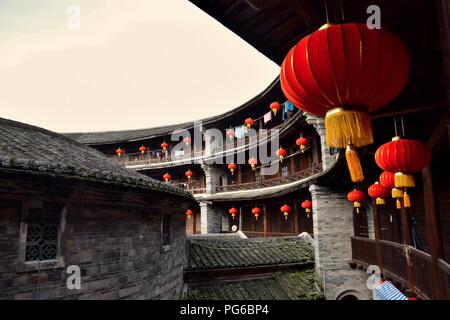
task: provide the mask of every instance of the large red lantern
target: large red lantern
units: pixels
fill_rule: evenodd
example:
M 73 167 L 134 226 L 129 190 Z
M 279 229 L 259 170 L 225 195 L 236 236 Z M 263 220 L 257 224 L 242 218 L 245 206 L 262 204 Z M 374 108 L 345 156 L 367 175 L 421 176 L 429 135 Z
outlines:
M 379 180 L 380 184 L 384 187 L 391 190 L 394 188 L 395 188 L 395 174 L 391 172 L 385 171 L 380 175 Z
M 373 137 L 370 113 L 384 106 L 393 100 L 402 90 L 405 86 L 409 77 L 410 59 L 406 48 L 398 37 L 384 30 L 367 28 L 366 24 L 350 23 L 346 24 L 330 25 L 303 38 L 295 47 L 290 50 L 282 64 L 280 75 L 281 87 L 286 97 L 295 105 L 306 112 L 320 116 L 325 116 L 326 138 L 327 145 L 338 148 L 344 148 L 348 146 L 361 147 L 373 143 Z M 357 179 L 361 179 L 361 171 L 351 175 Z M 354 163 L 350 169 L 359 170 L 359 166 Z M 353 158 L 355 162 L 357 154 L 353 153 Z
M 124 151 L 119 147 L 119 148 L 115 150 L 117 151 L 115 151 L 119 158 L 124 154 Z
M 248 118 L 245 120 L 245 124 L 248 128 L 249 130 L 254 124 L 254 120 L 252 118 Z
M 228 168 L 230 171 L 233 176 L 235 171 L 236 170 L 237 166 L 235 163 L 230 163 L 228 166 Z
M 248 161 L 248 163 L 251 167 L 254 172 L 256 170 L 256 166 L 258 162 L 256 158 L 250 158 Z
M 376 204 L 379 205 L 385 205 L 385 199 L 389 197 L 391 194 L 390 190 L 384 187 L 378 182 L 376 182 L 376 183 L 368 188 L 368 194 L 374 199 L 376 199 Z
M 305 212 L 307 213 L 307 217 L 309 220 L 310 214 L 312 211 L 312 202 L 310 200 L 306 200 L 304 201 L 303 201 L 301 205 L 304 210 L 305 208 Z
M 287 150 L 286 150 L 282 148 L 281 148 L 276 151 L 276 154 L 279 158 L 281 163 L 282 163 L 287 154 Z
M 404 189 L 403 199 L 405 208 L 411 206 L 410 198 L 405 188 L 410 188 L 415 187 L 415 180 L 413 174 L 420 171 L 430 165 L 431 161 L 431 152 L 427 146 L 419 141 L 407 139 L 402 139 L 399 137 L 394 137 L 392 141 L 385 144 L 378 149 L 375 155 L 375 160 L 378 166 L 382 169 L 389 172 L 394 173 L 395 189 Z M 397 208 L 400 208 L 398 200 L 397 202 Z M 398 190 L 396 194 L 398 199 Z
M 262 212 L 262 210 L 260 208 L 256 207 L 252 209 L 252 213 L 254 216 L 257 221 L 259 217 Z
M 285 218 L 285 220 L 288 220 L 288 217 L 290 213 L 292 210 L 290 206 L 286 204 L 284 204 L 280 209 L 280 210 L 283 214 Z
M 142 155 L 146 152 L 147 148 L 143 145 L 139 148 L 139 152 L 140 151 Z
M 165 141 L 162 143 L 161 144 L 161 148 L 164 150 L 162 151 L 166 151 L 169 146 Z
M 270 104 L 270 108 L 274 114 L 275 116 L 280 109 L 281 111 L 281 104 L 278 102 L 274 102 Z
M 353 202 L 354 206 L 355 209 L 356 207 L 356 212 L 359 213 L 360 211 L 361 206 L 361 202 L 365 200 L 366 198 L 366 196 L 364 192 L 360 190 L 355 189 L 349 193 L 347 197 L 348 201 Z
M 189 182 L 191 180 L 193 176 L 193 173 L 189 168 L 188 171 L 185 172 L 185 175 L 187 178 Z
M 234 208 L 229 209 L 229 213 L 232 217 L 233 221 L 238 213 L 238 209 L 237 209 L 233 207 Z
M 191 218 L 193 214 L 192 210 L 188 209 L 186 212 L 186 215 L 188 219 L 192 219 Z
M 300 147 L 301 153 L 305 153 L 304 152 L 309 143 L 308 139 L 304 137 L 301 137 L 296 140 L 296 144 Z
M 170 181 L 172 178 L 172 177 L 169 173 L 165 173 L 163 176 L 163 178 L 166 183 Z

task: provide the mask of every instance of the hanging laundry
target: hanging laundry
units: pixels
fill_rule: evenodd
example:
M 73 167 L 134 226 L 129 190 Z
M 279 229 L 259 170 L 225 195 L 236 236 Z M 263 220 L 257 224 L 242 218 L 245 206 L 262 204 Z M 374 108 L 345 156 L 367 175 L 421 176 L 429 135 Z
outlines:
M 382 284 L 376 288 L 376 292 L 377 300 L 407 300 L 407 297 L 394 286 L 391 282 L 387 281 Z
M 288 112 L 289 111 L 294 111 L 294 107 L 295 108 L 294 104 L 289 101 L 286 101 L 285 105 Z
M 264 124 L 265 124 L 270 121 L 272 120 L 272 112 L 270 111 L 264 115 Z
M 234 129 L 236 138 L 241 139 L 239 138 L 244 138 L 245 134 L 245 133 L 242 126 L 238 127 L 237 127 Z
M 287 112 L 287 107 L 285 103 L 284 106 L 282 109 L 282 120 L 284 121 L 286 120 Z

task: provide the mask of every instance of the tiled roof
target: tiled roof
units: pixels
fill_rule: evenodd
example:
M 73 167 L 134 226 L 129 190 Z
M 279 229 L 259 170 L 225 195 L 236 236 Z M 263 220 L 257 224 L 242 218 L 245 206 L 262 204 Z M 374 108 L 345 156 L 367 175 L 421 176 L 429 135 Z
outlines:
M 311 268 L 300 271 L 288 272 L 278 272 L 267 278 L 248 280 L 241 280 L 229 282 L 222 281 L 187 284 L 187 293 L 184 298 L 190 300 L 312 300 L 321 299 L 322 295 L 316 289 L 314 277 L 314 269 Z
M 276 265 L 299 264 L 304 264 L 313 263 L 314 260 L 312 247 L 304 239 L 296 237 L 271 238 L 240 239 L 233 237 L 228 238 L 200 237 L 187 237 L 188 251 L 188 265 L 186 269 L 192 271 L 196 270 L 219 269 Z
M 41 128 L 6 119 L 0 118 L 0 170 L 12 170 L 62 176 L 67 178 L 74 177 L 106 182 L 112 184 L 122 185 L 167 193 L 185 197 L 192 198 L 191 194 L 177 187 L 157 181 L 146 176 L 125 168 L 119 164 L 107 158 L 100 152 L 76 142 L 66 137 Z

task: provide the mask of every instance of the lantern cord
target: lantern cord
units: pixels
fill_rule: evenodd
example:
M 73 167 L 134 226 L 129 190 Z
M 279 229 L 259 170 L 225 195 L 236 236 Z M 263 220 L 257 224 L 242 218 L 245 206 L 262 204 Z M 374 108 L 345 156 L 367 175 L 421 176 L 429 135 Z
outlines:
M 405 132 L 404 119 L 402 115 L 401 119 L 402 131 L 402 135 L 404 138 L 406 134 Z
M 329 22 L 329 13 L 328 11 L 327 0 L 324 0 L 325 11 L 326 15 L 327 25 Z
M 397 121 L 396 117 L 394 117 L 394 121 L 395 135 L 397 138 L 398 134 Z
M 343 0 L 340 0 L 341 14 L 342 21 L 345 21 L 345 15 L 344 11 Z

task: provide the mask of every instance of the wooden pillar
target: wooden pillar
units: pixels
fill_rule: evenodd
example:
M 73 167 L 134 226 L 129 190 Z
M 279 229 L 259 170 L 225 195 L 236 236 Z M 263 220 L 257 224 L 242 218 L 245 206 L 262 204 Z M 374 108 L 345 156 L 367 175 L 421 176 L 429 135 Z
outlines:
M 264 237 L 267 237 L 268 231 L 268 216 L 266 207 L 264 204 L 263 209 L 263 229 Z
M 379 242 L 382 239 L 381 234 L 380 224 L 379 215 L 379 209 L 377 205 L 375 199 L 373 202 L 373 209 L 374 229 L 375 238 L 376 250 L 376 260 L 377 264 L 380 268 L 380 269 L 382 273 L 382 265 L 381 250 Z
M 434 192 L 431 167 L 428 167 L 422 170 L 424 196 L 426 224 L 427 236 L 430 250 L 433 274 L 432 272 L 431 279 L 434 290 L 432 298 L 436 300 L 445 298 L 443 290 L 443 283 L 440 278 L 439 259 L 444 259 L 444 253 L 442 243 L 442 238 Z
M 242 207 L 240 207 L 239 212 L 239 230 L 242 231 L 243 231 L 243 212 Z
M 289 161 L 290 159 L 290 172 L 291 174 L 295 173 L 295 156 L 292 156 L 290 157 Z M 292 155 L 294 152 L 293 148 L 291 146 L 290 150 L 290 154 Z
M 242 183 L 242 170 L 243 166 L 239 164 L 238 166 L 237 179 L 237 183 L 240 184 Z
M 411 228 L 409 212 L 408 208 L 405 208 L 404 203 L 402 203 L 401 214 L 402 231 L 403 237 L 403 243 L 406 247 L 405 248 L 411 247 L 413 243 L 412 242 Z M 412 295 L 415 290 L 414 277 L 414 273 L 412 264 L 409 260 L 408 255 L 406 255 L 406 269 L 408 281 L 408 288 L 409 290 L 408 295 Z
M 195 236 L 196 232 L 196 215 L 194 212 L 192 215 L 192 219 L 191 221 L 193 225 L 192 228 L 192 234 L 194 234 Z

